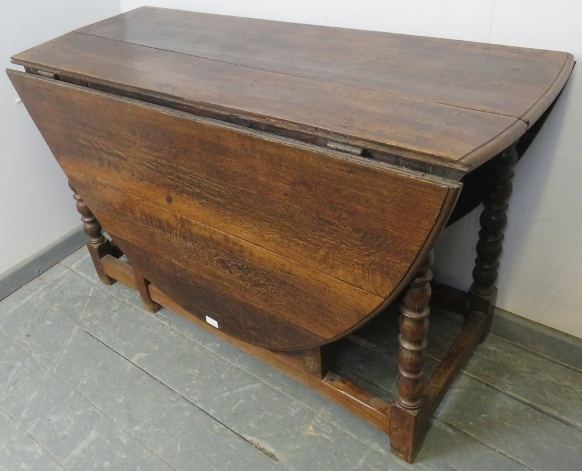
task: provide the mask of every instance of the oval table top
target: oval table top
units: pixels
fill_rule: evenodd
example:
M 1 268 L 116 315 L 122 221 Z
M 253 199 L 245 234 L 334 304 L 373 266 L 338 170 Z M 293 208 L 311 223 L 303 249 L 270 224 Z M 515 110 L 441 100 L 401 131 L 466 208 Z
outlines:
M 421 169 L 431 173 L 432 166 L 454 170 L 459 177 L 477 167 L 513 143 L 532 125 L 551 104 L 566 83 L 574 64 L 573 56 L 568 53 L 369 31 L 278 22 L 147 7 L 143 7 L 80 29 L 16 55 L 11 59 L 15 63 L 121 90 L 181 104 L 190 104 L 239 119 L 271 125 L 395 156 L 424 165 Z
M 312 348 L 341 338 L 379 313 L 402 291 L 420 267 L 447 220 L 462 186 L 459 182 L 423 174 L 384 163 L 285 139 L 29 73 L 10 71 L 9 76 L 28 111 L 75 191 L 130 261 L 132 269 L 180 307 L 203 321 L 207 315 L 219 330 L 245 342 L 277 350 Z

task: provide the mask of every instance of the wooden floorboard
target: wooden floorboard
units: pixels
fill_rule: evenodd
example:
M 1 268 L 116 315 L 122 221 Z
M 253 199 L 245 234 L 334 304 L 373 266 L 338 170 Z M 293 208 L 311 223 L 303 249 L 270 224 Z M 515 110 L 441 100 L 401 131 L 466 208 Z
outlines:
M 465 373 L 501 391 L 510 396 L 582 431 L 582 373 L 526 351 L 515 345 L 492 335 L 481 347 L 478 352 L 467 365 Z
M 101 464 L 102 469 L 106 461 L 112 469 L 126 470 L 138 468 L 168 470 L 173 469 L 91 403 L 36 360 L 34 356 L 4 334 L 0 334 L 1 347 L 0 352 L 0 375 L 4 381 L 0 397 L 0 411 L 17 424 L 18 428 L 29 434 L 28 442 L 33 441 L 67 470 L 86 470 L 94 468 L 94 463 Z M 29 463 L 35 466 L 29 469 L 42 469 L 47 463 Z M 9 450 L 9 454 L 15 454 L 17 450 Z M 23 462 L 19 462 L 20 469 L 24 469 Z M 1 463 L 7 467 L 8 461 Z
M 514 459 L 530 469 L 579 469 L 582 456 L 582 432 L 567 425 L 544 413 L 490 387 L 466 375 L 461 375 L 453 385 L 446 400 L 436 414 L 438 419 L 497 451 Z
M 77 252 L 0 303 L 0 421 L 12 430 L 9 440 L 0 431 L 0 469 L 12 469 L 29 459 L 29 469 L 83 469 L 87 459 L 102 460 L 126 442 L 129 457 L 142 460 L 142 469 L 191 470 L 193 461 L 204 465 L 204 469 L 375 470 L 426 469 L 571 470 L 582 460 L 582 433 L 579 429 L 581 374 L 493 336 L 480 346 L 439 407 L 416 463 L 410 466 L 391 455 L 386 435 L 335 404 L 165 308 L 153 315 L 142 310 L 139 295 L 118 283 L 110 287 L 99 284 L 85 250 Z M 353 381 L 365 383 L 389 400 L 394 392 L 395 316 L 389 316 L 343 342 L 347 347 L 336 361 L 339 373 Z M 432 317 L 428 367 L 430 373 L 452 339 L 450 318 L 436 315 Z M 116 469 L 130 469 L 128 460 L 119 459 Z M 64 439 L 56 439 L 66 430 L 75 430 Z
M 42 469 L 48 471 L 63 471 L 65 470 L 49 452 L 35 441 L 33 437 L 24 430 L 18 423 L 2 410 L 0 413 L 0 470 L 33 469 Z

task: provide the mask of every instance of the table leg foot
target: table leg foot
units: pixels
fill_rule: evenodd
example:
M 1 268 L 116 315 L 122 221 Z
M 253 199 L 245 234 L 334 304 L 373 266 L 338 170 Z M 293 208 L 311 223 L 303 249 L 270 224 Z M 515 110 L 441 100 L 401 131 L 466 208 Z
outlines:
M 428 420 L 421 411 L 412 411 L 404 409 L 394 403 L 390 412 L 390 441 L 391 453 L 409 463 L 413 462 L 420 449 L 429 424 Z

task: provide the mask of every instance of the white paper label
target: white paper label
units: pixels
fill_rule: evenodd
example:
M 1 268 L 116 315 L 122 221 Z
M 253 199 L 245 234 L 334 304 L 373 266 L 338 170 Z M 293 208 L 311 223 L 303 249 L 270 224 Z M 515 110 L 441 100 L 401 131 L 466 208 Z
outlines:
M 218 328 L 218 322 L 214 319 L 213 319 L 208 316 L 206 316 L 206 322 L 216 328 Z

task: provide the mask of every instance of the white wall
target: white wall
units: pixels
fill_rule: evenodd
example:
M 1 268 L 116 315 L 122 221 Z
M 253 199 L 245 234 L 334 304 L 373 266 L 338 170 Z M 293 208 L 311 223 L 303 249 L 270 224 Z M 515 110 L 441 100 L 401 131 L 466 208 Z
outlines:
M 79 27 L 119 13 L 120 5 L 118 0 L 54 0 L 50 2 L 34 0 L 0 0 L 0 57 L 3 65 L 0 77 L 0 274 L 32 255 L 80 224 L 71 194 L 64 176 L 22 104 L 15 103 L 17 95 L 3 70 L 8 67 L 20 68 L 9 63 L 10 56 Z
M 582 130 L 582 72 L 578 64 L 552 113 L 525 156 L 517 165 L 513 196 L 510 201 L 509 220 L 500 270 L 498 307 L 578 337 L 582 339 L 582 236 Z M 582 36 L 578 20 L 582 17 L 582 2 L 563 0 L 496 0 L 491 25 L 491 42 L 517 46 L 561 50 L 572 52 L 577 60 L 582 59 Z M 478 226 L 478 212 L 450 228 L 441 240 L 438 266 L 441 277 L 463 287 L 467 286 L 464 280 L 469 279 L 476 240 L 475 231 Z M 461 247 L 452 261 L 444 262 L 448 248 Z
M 504 253 L 501 262 L 498 307 L 578 337 L 582 338 L 582 212 L 582 159 L 579 154 L 582 147 L 582 75 L 576 69 L 563 95 L 536 140 L 518 166 L 510 208 Z M 241 16 L 433 36 L 567 51 L 582 58 L 582 35 L 579 24 L 582 13 L 582 2 L 570 0 L 307 0 L 282 1 L 262 0 L 159 0 L 155 1 L 121 0 L 122 12 L 144 5 L 151 5 Z M 437 262 L 435 268 L 437 277 L 459 287 L 468 288 L 471 278 L 478 227 L 478 210 L 446 230 L 437 245 Z

